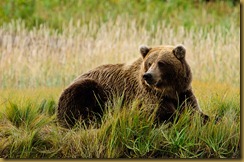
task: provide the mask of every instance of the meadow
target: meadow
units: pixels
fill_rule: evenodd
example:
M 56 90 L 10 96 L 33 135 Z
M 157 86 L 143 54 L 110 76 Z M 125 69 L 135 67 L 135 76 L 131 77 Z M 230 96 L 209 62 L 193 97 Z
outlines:
M 1 1 L 0 5 L 5 9 L 0 12 L 0 149 L 0 157 L 5 158 L 240 158 L 241 153 L 240 136 L 240 21 L 240 9 L 239 4 L 234 4 L 230 1 L 203 2 L 183 1 L 178 0 L 174 2 L 158 1 L 133 1 L 127 5 L 125 0 L 89 1 L 69 1 L 62 0 L 44 1 L 24 1 L 18 0 L 13 4 L 7 1 Z M 59 96 L 64 88 L 74 79 L 81 74 L 99 65 L 109 63 L 131 63 L 140 56 L 138 48 L 142 43 L 151 46 L 163 44 L 183 44 L 187 49 L 186 57 L 192 69 L 193 75 L 193 89 L 203 111 L 211 117 L 211 121 L 205 125 L 201 124 L 199 115 L 190 116 L 190 112 L 186 111 L 178 120 L 170 124 L 162 124 L 157 128 L 153 122 L 154 114 L 146 114 L 146 104 L 140 110 L 137 101 L 125 108 L 121 103 L 121 99 L 116 99 L 115 105 L 109 105 L 103 118 L 101 127 L 97 129 L 94 125 L 87 127 L 80 123 L 73 129 L 64 129 L 57 124 L 56 113 L 56 108 Z M 215 124 L 214 118 L 219 115 L 222 119 Z M 15 12 L 10 12 L 15 5 Z

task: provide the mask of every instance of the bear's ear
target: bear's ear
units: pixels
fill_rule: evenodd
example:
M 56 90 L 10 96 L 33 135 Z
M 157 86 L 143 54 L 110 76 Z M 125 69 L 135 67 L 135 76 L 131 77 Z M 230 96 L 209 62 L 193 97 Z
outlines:
M 141 45 L 140 48 L 139 46 L 140 52 L 143 58 L 146 56 L 151 49 L 151 48 L 145 45 Z
M 180 60 L 184 58 L 185 58 L 186 50 L 184 46 L 182 45 L 178 45 L 172 50 L 174 51 L 172 51 L 176 58 L 178 58 Z

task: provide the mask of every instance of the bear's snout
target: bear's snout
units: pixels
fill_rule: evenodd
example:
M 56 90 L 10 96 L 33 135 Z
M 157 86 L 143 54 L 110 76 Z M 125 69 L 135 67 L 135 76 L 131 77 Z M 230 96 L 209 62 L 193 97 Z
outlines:
M 152 74 L 150 73 L 146 73 L 143 75 L 143 79 L 150 85 L 154 83 Z

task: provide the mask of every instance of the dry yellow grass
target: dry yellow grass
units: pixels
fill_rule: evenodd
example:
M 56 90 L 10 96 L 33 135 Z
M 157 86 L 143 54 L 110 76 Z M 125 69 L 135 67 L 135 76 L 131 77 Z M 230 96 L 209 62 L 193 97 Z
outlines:
M 179 26 L 173 27 L 163 23 L 159 25 L 152 31 L 146 30 L 146 26 L 142 24 L 139 28 L 136 24 L 138 23 L 136 19 L 128 21 L 118 17 L 116 21 L 109 21 L 99 26 L 92 21 L 87 25 L 80 26 L 77 21 L 77 25 L 71 21 L 69 25 L 65 27 L 62 33 L 49 29 L 47 25 L 42 25 L 29 31 L 23 22 L 19 21 L 4 25 L 0 27 L 0 40 L 1 44 L 0 49 L 0 88 L 10 88 L 33 87 L 31 88 L 46 86 L 46 87 L 59 86 L 65 87 L 75 78 L 83 72 L 102 64 L 123 62 L 128 63 L 139 57 L 138 46 L 141 44 L 155 45 L 164 44 L 170 44 L 174 45 L 180 43 L 185 45 L 187 49 L 187 58 L 192 68 L 194 80 L 224 82 L 239 87 L 240 79 L 240 31 L 233 23 L 229 28 L 218 26 L 209 29 L 203 28 L 189 30 Z

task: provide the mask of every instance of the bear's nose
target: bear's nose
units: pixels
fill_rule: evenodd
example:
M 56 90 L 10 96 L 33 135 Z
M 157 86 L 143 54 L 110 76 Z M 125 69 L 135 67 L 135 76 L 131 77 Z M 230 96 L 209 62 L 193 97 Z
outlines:
M 151 82 L 152 80 L 152 74 L 148 73 L 146 73 L 143 75 L 143 79 L 148 82 Z

